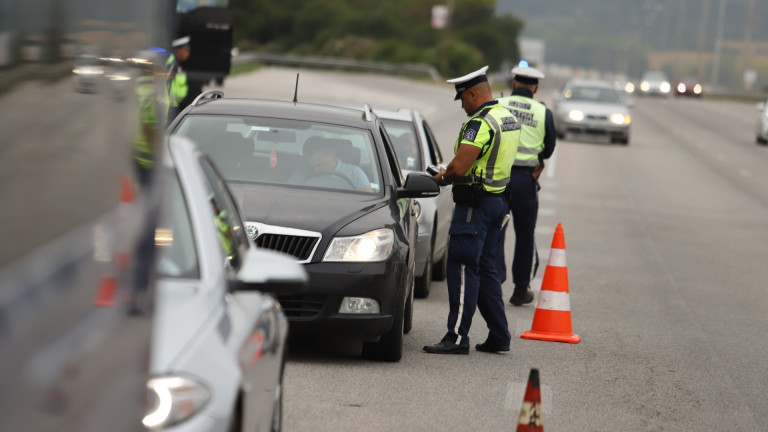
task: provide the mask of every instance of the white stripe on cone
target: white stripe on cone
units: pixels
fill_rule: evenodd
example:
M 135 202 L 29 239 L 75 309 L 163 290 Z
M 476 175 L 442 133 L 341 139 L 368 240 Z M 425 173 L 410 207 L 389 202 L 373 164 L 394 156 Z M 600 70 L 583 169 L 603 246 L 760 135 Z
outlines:
M 565 249 L 560 249 L 554 248 L 550 250 L 550 254 L 548 260 L 547 266 L 556 267 L 567 267 L 566 260 L 566 253 Z
M 536 308 L 541 309 L 557 311 L 570 311 L 569 293 L 549 290 L 540 290 Z

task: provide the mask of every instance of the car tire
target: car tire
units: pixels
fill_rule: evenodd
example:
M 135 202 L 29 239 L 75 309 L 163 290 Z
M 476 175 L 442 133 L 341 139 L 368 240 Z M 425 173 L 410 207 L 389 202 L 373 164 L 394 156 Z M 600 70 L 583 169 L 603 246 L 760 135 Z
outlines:
M 402 358 L 403 346 L 404 325 L 405 299 L 398 303 L 393 319 L 393 323 L 389 331 L 381 336 L 378 342 L 363 342 L 362 353 L 363 357 L 369 360 L 396 362 Z M 409 293 L 403 293 L 405 296 Z
M 407 334 L 411 331 L 412 327 L 413 315 L 413 311 L 415 291 L 415 277 L 412 275 L 411 280 L 410 288 L 405 307 L 404 316 L 404 320 L 403 333 Z
M 422 276 L 415 278 L 414 291 L 414 296 L 417 298 L 428 298 L 430 291 L 430 285 L 432 280 L 433 270 L 432 256 L 433 250 L 431 247 L 427 254 L 427 258 Z M 433 235 L 433 244 L 434 242 L 434 233 Z

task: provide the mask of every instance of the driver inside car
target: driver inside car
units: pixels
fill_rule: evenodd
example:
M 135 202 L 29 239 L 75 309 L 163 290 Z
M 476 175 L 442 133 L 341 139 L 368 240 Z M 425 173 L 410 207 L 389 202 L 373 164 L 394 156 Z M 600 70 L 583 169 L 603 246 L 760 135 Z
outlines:
M 303 155 L 308 169 L 300 173 L 294 173 L 294 179 L 298 174 L 299 182 L 305 183 L 311 183 L 313 178 L 318 178 L 325 175 L 340 178 L 352 188 L 360 191 L 373 192 L 370 182 L 364 171 L 360 167 L 341 161 L 338 153 L 341 149 L 331 140 L 320 137 L 310 137 L 305 143 L 303 147 Z

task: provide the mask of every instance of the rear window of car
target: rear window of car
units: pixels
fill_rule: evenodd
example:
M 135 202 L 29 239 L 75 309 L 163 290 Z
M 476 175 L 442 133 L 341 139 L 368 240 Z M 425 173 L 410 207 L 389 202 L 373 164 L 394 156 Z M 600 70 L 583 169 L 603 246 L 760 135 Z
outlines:
M 421 170 L 422 164 L 421 150 L 418 141 L 415 128 L 413 122 L 385 119 L 381 119 L 382 123 L 394 147 L 399 164 L 402 169 L 415 170 Z
M 565 91 L 565 98 L 571 100 L 615 103 L 621 103 L 622 100 L 617 91 L 613 89 L 597 87 L 573 87 Z
M 226 181 L 280 185 L 297 188 L 318 189 L 328 189 L 341 192 L 368 194 L 378 194 L 382 191 L 380 170 L 372 136 L 368 130 L 330 124 L 288 119 L 211 115 L 191 115 L 184 118 L 174 133 L 187 137 L 196 143 L 201 150 L 209 155 Z

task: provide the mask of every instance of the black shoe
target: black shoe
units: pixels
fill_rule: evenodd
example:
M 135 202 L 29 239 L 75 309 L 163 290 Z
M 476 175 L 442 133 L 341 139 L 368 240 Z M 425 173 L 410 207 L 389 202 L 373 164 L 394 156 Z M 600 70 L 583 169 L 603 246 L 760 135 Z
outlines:
M 464 346 L 453 343 L 446 341 L 442 341 L 437 344 L 424 346 L 423 350 L 428 353 L 443 354 L 461 354 L 465 355 L 469 354 L 469 346 Z
M 512 305 L 517 306 L 521 306 L 532 302 L 534 298 L 534 294 L 528 289 L 527 285 L 526 287 L 522 288 L 515 287 L 514 294 L 510 297 L 509 301 Z
M 487 341 L 484 342 L 475 346 L 477 351 L 485 352 L 494 353 L 505 351 L 510 351 L 510 345 L 501 345 L 490 343 Z

